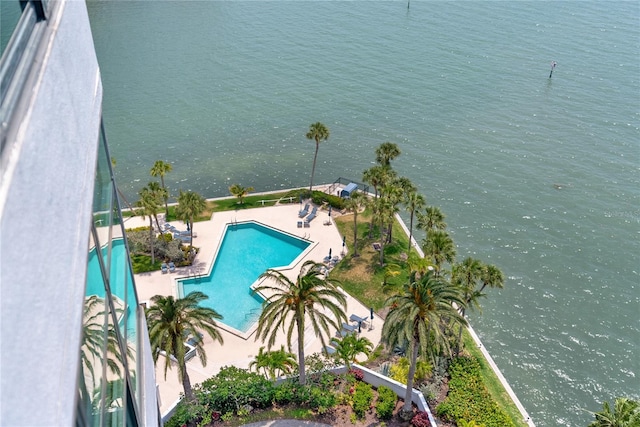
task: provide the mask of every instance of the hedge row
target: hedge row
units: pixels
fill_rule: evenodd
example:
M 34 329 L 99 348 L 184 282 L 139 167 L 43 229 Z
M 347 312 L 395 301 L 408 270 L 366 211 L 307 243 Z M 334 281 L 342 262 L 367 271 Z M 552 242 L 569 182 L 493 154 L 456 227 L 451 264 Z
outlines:
M 444 402 L 437 406 L 436 413 L 445 420 L 452 420 L 456 422 L 465 421 L 474 421 L 487 427 L 502 427 L 515 426 L 510 418 L 497 404 L 492 398 L 482 380 L 480 366 L 476 358 L 458 357 L 451 362 L 449 369 L 450 378 L 448 395 Z

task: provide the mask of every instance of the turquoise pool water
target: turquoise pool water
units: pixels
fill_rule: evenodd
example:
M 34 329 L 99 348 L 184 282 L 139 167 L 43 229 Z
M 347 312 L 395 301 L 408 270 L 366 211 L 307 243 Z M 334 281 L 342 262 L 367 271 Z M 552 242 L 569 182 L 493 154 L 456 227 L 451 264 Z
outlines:
M 270 268 L 286 266 L 293 261 L 309 246 L 309 242 L 253 222 L 228 225 L 209 276 L 178 280 L 178 291 L 181 297 L 193 291 L 201 291 L 210 297 L 200 304 L 214 309 L 223 316 L 222 323 L 245 333 L 257 319 L 261 310 L 262 298 L 252 294 L 250 287 L 264 271 Z

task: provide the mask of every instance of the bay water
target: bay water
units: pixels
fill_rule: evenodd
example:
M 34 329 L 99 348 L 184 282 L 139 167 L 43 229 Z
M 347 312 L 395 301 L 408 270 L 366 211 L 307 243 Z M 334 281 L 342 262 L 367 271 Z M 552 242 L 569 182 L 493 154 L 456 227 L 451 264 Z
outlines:
M 331 182 L 340 177 L 357 180 L 374 161 L 374 149 L 385 140 L 397 143 L 403 153 L 392 166 L 415 183 L 429 203 L 443 209 L 461 261 L 469 255 L 499 266 L 507 277 L 505 288 L 482 300 L 483 313 L 471 312 L 471 322 L 537 426 L 586 426 L 604 401 L 620 396 L 640 398 L 640 8 L 638 1 L 410 1 L 348 1 L 89 1 L 88 6 L 104 88 L 104 120 L 119 187 L 131 202 L 150 179 L 149 169 L 158 158 L 172 163 L 174 169 L 166 178 L 170 191 L 195 190 L 207 197 L 228 196 L 228 186 L 237 183 L 262 191 L 308 185 L 315 144 L 304 137 L 311 123 L 319 121 L 330 127 L 331 137 L 320 146 L 315 183 Z M 550 79 L 552 60 L 558 63 Z

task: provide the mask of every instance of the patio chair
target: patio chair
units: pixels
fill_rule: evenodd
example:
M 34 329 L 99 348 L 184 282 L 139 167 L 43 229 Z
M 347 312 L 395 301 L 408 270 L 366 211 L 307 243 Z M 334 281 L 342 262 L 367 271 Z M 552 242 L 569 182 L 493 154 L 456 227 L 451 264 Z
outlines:
M 174 271 L 175 273 L 176 268 L 174 263 L 173 262 L 169 262 L 168 265 L 169 271 L 173 273 Z
M 334 347 L 327 345 L 325 347 L 324 345 L 324 350 L 327 355 L 331 355 L 336 353 L 336 349 Z
M 297 228 L 302 228 L 303 226 L 303 222 L 301 221 L 297 221 Z
M 357 327 L 343 322 L 342 325 L 343 330 L 345 330 L 349 332 L 355 332 L 357 329 Z
M 304 223 L 304 228 L 310 228 L 310 224 L 308 220 L 305 220 Z
M 162 273 L 164 274 L 168 273 L 168 267 L 166 263 L 162 263 L 161 266 Z
M 308 212 L 309 208 L 309 204 L 307 203 L 302 210 L 299 211 L 299 217 L 302 218 L 306 216 Z

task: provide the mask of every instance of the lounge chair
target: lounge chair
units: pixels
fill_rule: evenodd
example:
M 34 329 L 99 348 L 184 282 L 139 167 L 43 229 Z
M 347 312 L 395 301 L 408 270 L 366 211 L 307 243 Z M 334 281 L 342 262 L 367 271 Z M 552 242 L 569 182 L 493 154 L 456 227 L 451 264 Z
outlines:
M 336 349 L 334 347 L 327 345 L 325 347 L 324 345 L 324 350 L 327 355 L 331 355 L 336 353 Z
M 347 331 L 350 332 L 355 332 L 357 329 L 357 327 L 343 322 L 342 324 L 342 328 Z
M 174 263 L 169 261 L 168 266 L 170 272 L 175 272 L 176 268 Z
M 351 314 L 349 320 L 356 323 L 365 322 L 368 320 L 368 317 L 361 317 L 354 314 Z
M 168 267 L 166 263 L 162 263 L 161 266 L 162 273 L 164 274 L 168 273 Z
M 309 208 L 309 204 L 307 203 L 302 210 L 299 211 L 299 217 L 302 218 L 306 216 L 308 212 Z

